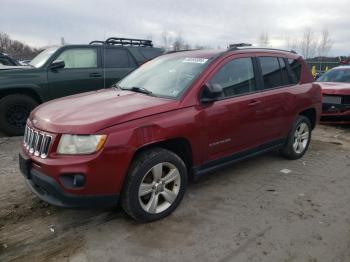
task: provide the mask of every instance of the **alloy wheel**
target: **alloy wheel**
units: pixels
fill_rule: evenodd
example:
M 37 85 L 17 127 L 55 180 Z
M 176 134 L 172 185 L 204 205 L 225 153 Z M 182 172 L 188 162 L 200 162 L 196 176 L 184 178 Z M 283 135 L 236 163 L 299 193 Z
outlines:
M 179 194 L 181 182 L 181 177 L 179 171 L 176 166 L 168 162 L 163 162 L 157 164 L 150 169 L 144 176 L 139 187 L 138 198 L 139 198 L 139 202 L 143 210 L 149 213 L 155 214 L 160 213 L 164 211 L 170 207 L 174 202 Z
M 303 153 L 307 146 L 309 141 L 309 133 L 310 131 L 308 125 L 302 121 L 296 129 L 294 135 L 294 139 L 293 148 L 296 153 L 299 154 Z

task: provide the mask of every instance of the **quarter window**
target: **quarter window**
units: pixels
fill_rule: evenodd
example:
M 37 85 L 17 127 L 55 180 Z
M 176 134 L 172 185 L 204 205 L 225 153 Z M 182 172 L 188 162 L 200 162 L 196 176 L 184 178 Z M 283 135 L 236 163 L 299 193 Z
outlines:
M 56 60 L 63 60 L 65 63 L 65 68 L 96 68 L 97 66 L 97 50 L 94 48 L 76 48 L 74 49 L 68 49 L 62 52 Z
M 239 58 L 229 62 L 222 67 L 211 80 L 211 83 L 220 85 L 223 89 L 224 97 L 228 97 L 252 92 L 256 90 L 256 84 L 253 67 L 252 60 L 251 58 Z
M 279 64 L 278 59 L 277 57 L 259 57 L 261 68 L 263 79 L 264 85 L 264 89 L 268 89 L 277 87 L 283 85 L 281 72 Z

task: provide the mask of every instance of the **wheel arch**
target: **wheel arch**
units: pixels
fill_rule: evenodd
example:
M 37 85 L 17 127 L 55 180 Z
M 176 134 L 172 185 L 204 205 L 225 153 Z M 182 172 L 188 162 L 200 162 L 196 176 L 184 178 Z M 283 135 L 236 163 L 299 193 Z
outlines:
M 309 109 L 305 109 L 298 114 L 304 116 L 308 118 L 311 124 L 312 129 L 314 129 L 316 125 L 317 120 L 316 117 L 316 109 L 314 108 L 307 108 Z
M 163 148 L 173 152 L 179 156 L 184 162 L 188 170 L 188 174 L 191 175 L 192 166 L 193 164 L 192 147 L 188 139 L 187 139 L 183 137 L 176 137 L 150 143 L 142 146 L 137 149 L 132 157 L 131 164 L 137 155 L 147 150 L 152 148 L 157 147 Z
M 193 160 L 192 157 L 192 148 L 190 143 L 186 138 L 182 137 L 176 137 L 150 143 L 142 146 L 135 151 L 133 158 L 134 159 L 136 155 L 142 152 L 151 148 L 158 147 L 160 147 L 168 150 L 173 152 L 179 156 L 184 162 L 188 168 L 192 167 Z
M 29 96 L 39 103 L 39 104 L 43 102 L 44 100 L 40 95 L 35 89 L 35 87 L 18 87 L 14 88 L 10 88 L 0 89 L 0 99 L 8 95 L 12 95 L 17 94 L 25 95 Z

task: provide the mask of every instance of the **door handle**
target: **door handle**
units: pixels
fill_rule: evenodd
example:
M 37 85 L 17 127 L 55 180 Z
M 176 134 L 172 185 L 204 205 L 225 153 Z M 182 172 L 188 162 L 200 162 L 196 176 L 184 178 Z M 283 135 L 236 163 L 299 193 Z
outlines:
M 249 106 L 254 106 L 259 104 L 262 102 L 259 100 L 253 100 L 249 102 L 248 105 Z
M 96 72 L 91 73 L 89 74 L 91 78 L 92 77 L 101 77 L 102 75 L 103 74 Z

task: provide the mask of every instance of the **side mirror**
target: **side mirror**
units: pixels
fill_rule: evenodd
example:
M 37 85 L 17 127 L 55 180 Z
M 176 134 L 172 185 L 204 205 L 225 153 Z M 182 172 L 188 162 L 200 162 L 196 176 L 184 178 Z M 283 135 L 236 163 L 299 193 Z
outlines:
M 50 69 L 53 70 L 54 70 L 62 68 L 66 67 L 65 66 L 65 62 L 61 60 L 56 60 L 52 62 L 50 66 Z
M 203 88 L 202 92 L 201 99 L 200 99 L 202 103 L 208 103 L 217 101 L 222 95 L 223 94 L 223 90 L 222 86 L 218 84 L 206 83 Z

